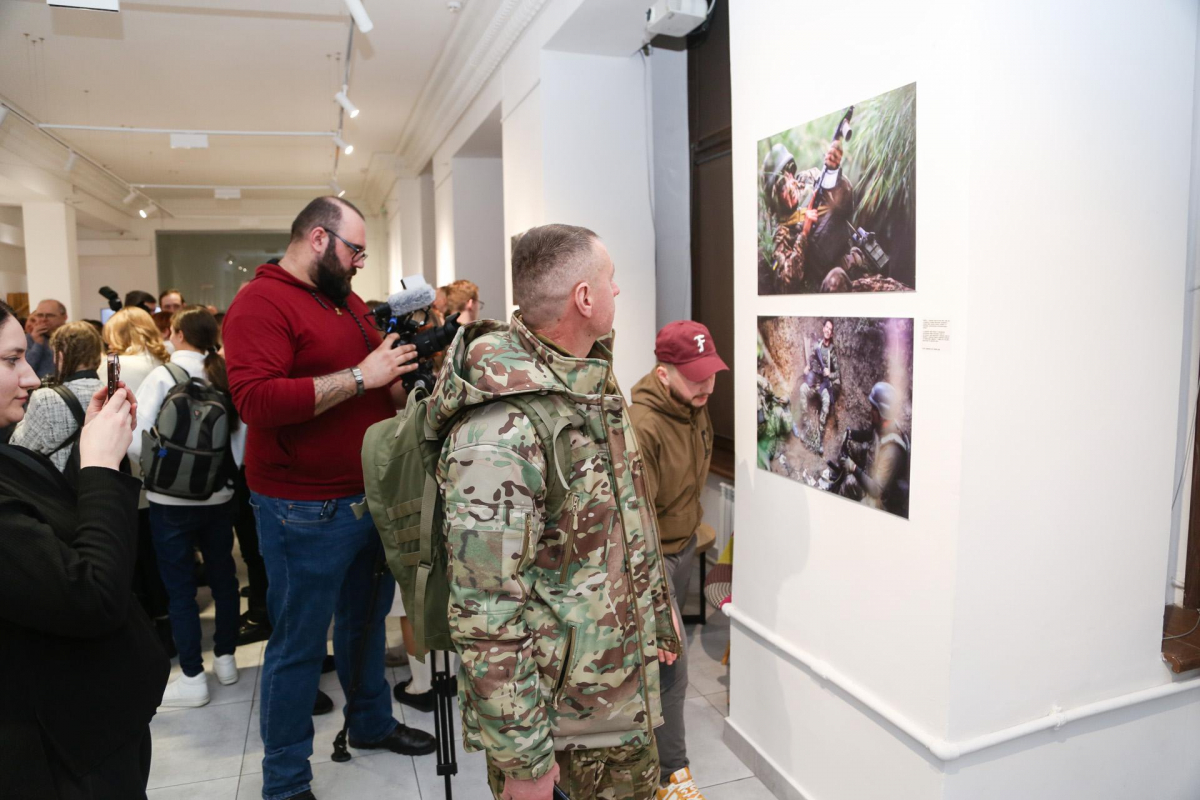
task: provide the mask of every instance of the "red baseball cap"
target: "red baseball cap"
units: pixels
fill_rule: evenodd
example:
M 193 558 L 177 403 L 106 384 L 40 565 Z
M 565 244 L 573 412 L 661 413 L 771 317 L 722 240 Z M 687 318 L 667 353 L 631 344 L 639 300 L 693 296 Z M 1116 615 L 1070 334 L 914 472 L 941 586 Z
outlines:
M 660 363 L 673 365 L 690 381 L 701 382 L 720 371 L 729 369 L 717 353 L 708 328 L 702 324 L 687 319 L 670 323 L 660 330 L 656 337 L 655 354 Z

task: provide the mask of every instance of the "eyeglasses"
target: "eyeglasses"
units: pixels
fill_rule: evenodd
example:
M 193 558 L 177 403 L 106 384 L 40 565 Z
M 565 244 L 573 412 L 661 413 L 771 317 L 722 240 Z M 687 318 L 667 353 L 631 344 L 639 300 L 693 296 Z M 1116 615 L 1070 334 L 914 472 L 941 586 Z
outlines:
M 338 239 L 352 251 L 353 255 L 352 261 L 365 261 L 367 257 L 365 245 L 357 245 L 350 242 L 336 232 L 328 229 L 324 229 L 331 235 Z

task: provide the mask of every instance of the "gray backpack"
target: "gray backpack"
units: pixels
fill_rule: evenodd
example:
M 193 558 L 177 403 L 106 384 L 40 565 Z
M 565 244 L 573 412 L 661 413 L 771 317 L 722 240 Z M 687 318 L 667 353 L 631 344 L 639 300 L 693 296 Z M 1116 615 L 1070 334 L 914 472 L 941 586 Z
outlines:
M 230 400 L 224 393 L 203 380 L 191 377 L 178 365 L 168 363 L 164 365 L 176 384 L 168 391 L 153 428 L 143 432 L 140 462 L 146 490 L 173 497 L 191 500 L 207 500 L 216 491 L 226 486 L 232 476 L 234 468 L 230 444 Z

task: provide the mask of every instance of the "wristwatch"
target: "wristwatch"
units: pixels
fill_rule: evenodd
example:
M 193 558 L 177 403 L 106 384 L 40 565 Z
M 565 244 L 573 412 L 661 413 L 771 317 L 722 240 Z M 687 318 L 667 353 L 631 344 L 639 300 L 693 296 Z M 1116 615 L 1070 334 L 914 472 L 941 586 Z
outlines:
M 356 396 L 362 397 L 365 393 L 365 386 L 362 373 L 359 367 L 355 366 L 350 369 L 356 383 Z

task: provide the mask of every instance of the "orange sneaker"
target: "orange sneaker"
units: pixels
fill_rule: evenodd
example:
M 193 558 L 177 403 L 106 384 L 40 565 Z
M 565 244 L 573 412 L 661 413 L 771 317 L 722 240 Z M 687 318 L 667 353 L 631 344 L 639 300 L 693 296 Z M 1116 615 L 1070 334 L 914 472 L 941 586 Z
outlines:
M 689 768 L 685 767 L 671 774 L 667 785 L 657 790 L 657 800 L 704 800 L 703 796 L 694 782 Z

